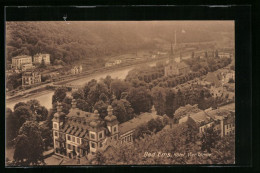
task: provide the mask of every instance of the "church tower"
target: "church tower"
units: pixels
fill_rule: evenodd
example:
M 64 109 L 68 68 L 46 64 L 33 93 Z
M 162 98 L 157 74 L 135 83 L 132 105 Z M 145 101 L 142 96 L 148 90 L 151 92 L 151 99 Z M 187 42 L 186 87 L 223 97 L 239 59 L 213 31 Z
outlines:
M 174 57 L 173 48 L 172 41 L 171 44 L 171 51 L 169 57 L 169 63 L 172 63 L 174 61 Z

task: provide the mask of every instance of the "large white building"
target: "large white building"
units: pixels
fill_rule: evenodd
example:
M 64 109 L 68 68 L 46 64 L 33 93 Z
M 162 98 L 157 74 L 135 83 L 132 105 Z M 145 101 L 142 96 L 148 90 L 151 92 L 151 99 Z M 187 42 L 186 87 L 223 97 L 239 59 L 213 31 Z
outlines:
M 104 119 L 100 118 L 98 111 L 96 110 L 92 113 L 83 111 L 77 108 L 75 98 L 72 101 L 72 107 L 67 115 L 62 112 L 62 108 L 61 103 L 58 103 L 57 109 L 57 113 L 54 114 L 53 123 L 53 134 L 54 150 L 56 154 L 61 155 L 68 157 L 80 156 L 84 156 L 90 153 L 95 154 L 98 150 L 102 151 L 112 143 L 115 142 L 133 142 L 133 133 L 136 127 L 141 123 L 145 123 L 156 117 L 146 114 L 140 115 L 140 116 L 124 123 L 120 124 L 119 123 L 116 116 L 113 115 L 113 110 L 111 106 L 108 106 L 107 110 L 108 114 Z
M 21 56 L 17 56 L 13 58 L 12 59 L 12 68 L 20 70 L 22 69 L 23 65 L 30 64 L 32 64 L 32 58 L 31 56 L 23 55 L 19 55 Z
M 183 117 L 179 119 L 179 124 L 189 121 L 187 120 L 189 119 L 195 123 L 198 128 L 198 132 L 200 133 L 204 133 L 206 129 L 210 127 L 214 127 L 215 130 L 219 130 L 220 132 L 221 137 L 231 134 L 235 134 L 235 117 L 234 110 L 232 109 L 235 105 L 233 103 L 229 105 L 226 105 L 230 107 L 227 109 L 224 107 L 216 109 L 212 109 L 212 108 L 205 110 L 206 111 L 202 110 L 200 112 L 192 113 Z

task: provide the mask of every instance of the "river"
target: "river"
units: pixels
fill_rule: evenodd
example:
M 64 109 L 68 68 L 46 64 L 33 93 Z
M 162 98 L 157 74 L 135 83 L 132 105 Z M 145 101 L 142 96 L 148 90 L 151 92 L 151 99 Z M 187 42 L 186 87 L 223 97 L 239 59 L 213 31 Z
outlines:
M 6 102 L 6 107 L 10 108 L 13 110 L 14 105 L 18 103 L 19 102 L 26 102 L 32 99 L 35 99 L 39 101 L 41 105 L 46 107 L 48 109 L 52 108 L 52 97 L 54 93 L 54 91 L 47 90 L 47 91 L 40 92 L 26 98 L 22 97 L 21 97 L 17 99 Z M 68 84 L 75 85 L 83 85 L 93 79 L 95 79 L 99 81 L 101 78 L 105 78 L 108 74 L 109 75 L 113 78 L 123 79 L 127 76 L 128 72 L 134 68 L 134 66 L 132 66 L 130 67 L 118 70 L 107 72 L 90 75 L 87 76 L 83 78 L 69 82 Z M 153 62 L 151 63 L 147 63 L 151 66 L 153 66 L 157 63 Z M 70 95 L 70 93 L 67 93 L 67 95 Z
M 131 70 L 135 67 L 141 65 L 135 65 L 137 66 L 133 66 L 117 70 L 108 72 L 93 74 L 94 75 L 89 75 L 83 78 L 69 82 L 68 84 L 75 85 L 83 85 L 93 79 L 95 79 L 99 81 L 101 78 L 105 78 L 109 74 L 112 78 L 125 79 L 125 78 L 130 70 Z M 46 107 L 48 109 L 52 108 L 52 97 L 55 91 L 47 90 L 46 91 L 40 92 L 26 98 L 22 97 L 19 98 L 14 100 L 8 101 L 6 103 L 6 107 L 10 108 L 13 110 L 14 105 L 18 103 L 19 102 L 26 102 L 32 99 L 35 99 L 39 101 L 41 105 Z M 148 62 L 147 65 L 151 66 L 155 66 L 156 64 L 156 62 Z M 188 55 L 187 57 L 183 57 L 183 59 L 185 59 L 189 58 Z M 71 93 L 67 93 L 67 95 L 71 95 Z

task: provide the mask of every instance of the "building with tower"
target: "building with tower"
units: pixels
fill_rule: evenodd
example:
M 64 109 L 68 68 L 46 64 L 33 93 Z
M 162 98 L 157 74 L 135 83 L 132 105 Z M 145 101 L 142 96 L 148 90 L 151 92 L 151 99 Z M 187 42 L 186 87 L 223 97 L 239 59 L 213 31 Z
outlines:
M 57 103 L 57 111 L 54 115 L 54 118 L 52 119 L 53 125 L 53 138 L 54 148 L 55 154 L 72 158 L 78 156 L 82 157 L 90 153 L 93 154 L 98 151 L 102 151 L 109 145 L 113 144 L 113 142 L 133 142 L 133 133 L 136 127 L 140 125 L 140 123 L 145 123 L 154 118 L 156 118 L 155 116 L 147 115 L 140 115 L 140 117 L 133 119 L 119 125 L 117 118 L 113 113 L 112 106 L 109 105 L 107 109 L 108 115 L 103 119 L 100 117 L 98 111 L 96 110 L 92 113 L 83 111 L 76 107 L 76 102 L 74 98 L 72 101 L 72 106 L 67 115 L 62 112 L 62 107 L 61 103 Z
M 177 75 L 186 74 L 190 72 L 190 69 L 188 65 L 182 61 L 182 55 L 181 51 L 180 54 L 179 58 L 174 58 L 173 48 L 172 46 L 172 42 L 171 44 L 171 50 L 169 58 L 169 63 L 165 66 L 164 73 L 165 76 L 170 76 Z

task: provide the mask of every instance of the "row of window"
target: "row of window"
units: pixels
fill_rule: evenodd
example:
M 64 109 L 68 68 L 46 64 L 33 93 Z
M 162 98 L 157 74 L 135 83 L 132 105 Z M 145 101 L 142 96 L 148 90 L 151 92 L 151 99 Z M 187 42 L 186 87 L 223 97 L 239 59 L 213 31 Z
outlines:
M 67 144 L 67 148 L 71 150 L 73 150 L 79 152 L 80 150 L 80 148 L 70 144 Z
M 67 135 L 67 140 L 70 141 L 75 142 L 79 144 L 80 144 L 80 138 L 77 138 L 73 136 L 69 135 Z
M 132 134 L 128 136 L 127 136 L 122 139 L 121 140 L 122 144 L 124 142 L 132 142 Z
M 233 131 L 228 131 L 227 130 L 226 135 L 232 134 L 235 134 L 235 130 L 231 130 Z
M 226 127 L 228 129 L 234 127 L 234 124 L 227 124 Z

